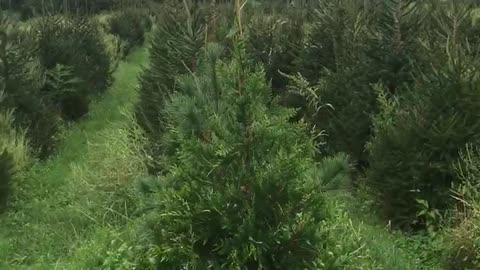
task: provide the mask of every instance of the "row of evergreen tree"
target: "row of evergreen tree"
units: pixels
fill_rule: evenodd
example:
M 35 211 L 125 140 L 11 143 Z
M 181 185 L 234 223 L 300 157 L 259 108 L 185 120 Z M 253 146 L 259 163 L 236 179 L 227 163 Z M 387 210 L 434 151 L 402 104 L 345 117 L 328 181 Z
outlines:
M 158 177 L 145 188 L 153 204 L 149 219 L 148 254 L 154 258 L 154 264 L 160 269 L 222 269 L 328 269 L 328 259 L 322 256 L 332 247 L 327 231 L 322 229 L 329 215 L 324 205 L 322 191 L 328 181 L 349 167 L 345 159 L 337 158 L 335 163 L 318 163 L 324 156 L 344 152 L 349 154 L 357 166 L 355 187 L 373 198 L 378 213 L 395 227 L 410 231 L 427 229 L 433 233 L 457 204 L 451 190 L 465 185 L 457 169 L 466 145 L 478 145 L 480 92 L 478 74 L 479 29 L 472 13 L 472 6 L 466 1 L 422 2 L 407 0 L 371 1 L 367 4 L 357 1 L 333 0 L 318 2 L 314 12 L 303 9 L 261 9 L 236 3 L 237 14 L 226 8 L 227 16 L 237 18 L 229 32 L 214 24 L 222 18 L 211 8 L 212 17 L 182 4 L 172 4 L 163 18 L 151 47 L 151 63 L 140 78 L 140 102 L 137 106 L 137 118 L 149 141 L 147 149 L 151 172 Z M 210 30 L 228 34 L 212 39 Z M 254 62 L 262 62 L 260 69 Z M 287 109 L 279 104 L 298 109 Z
M 52 155 L 61 139 L 63 130 L 71 123 L 76 121 L 88 113 L 91 100 L 105 92 L 111 81 L 117 55 L 108 53 L 107 47 L 113 45 L 106 43 L 105 35 L 112 34 L 130 46 L 142 44 L 144 40 L 144 33 L 150 27 L 143 14 L 136 11 L 125 11 L 113 15 L 109 20 L 109 28 L 104 31 L 93 18 L 85 16 L 49 16 L 39 17 L 25 23 L 12 20 L 2 16 L 0 28 L 0 120 L 0 144 L 2 175 L 0 179 L 0 207 L 4 207 L 15 172 L 23 166 L 23 156 L 27 155 L 35 159 L 45 160 Z M 135 22 L 137 27 L 131 27 Z M 128 19 L 130 23 L 124 23 Z
M 366 172 L 365 180 L 357 183 L 366 185 L 374 195 L 385 218 L 405 229 L 424 226 L 426 221 L 416 216 L 423 206 L 417 200 L 428 201 L 431 209 L 448 210 L 452 205 L 450 187 L 458 183 L 453 166 L 466 144 L 478 142 L 477 117 L 477 64 L 479 26 L 474 19 L 472 6 L 466 1 L 452 1 L 421 3 L 417 1 L 393 0 L 369 3 L 368 9 L 357 1 L 339 0 L 335 1 L 320 1 L 316 10 L 309 16 L 300 16 L 283 12 L 269 15 L 261 21 L 253 20 L 253 33 L 250 49 L 267 57 L 259 57 L 271 72 L 272 85 L 276 85 L 283 90 L 286 103 L 300 108 L 300 115 L 320 131 L 325 131 L 326 144 L 320 149 L 329 153 L 346 152 L 354 158 L 360 170 Z M 262 39 L 265 35 L 260 32 L 266 25 L 283 29 L 263 44 Z M 285 59 L 285 50 L 295 56 Z M 264 49 L 259 45 L 273 44 Z M 289 82 L 282 73 L 288 73 Z M 305 22 L 303 18 L 312 18 Z

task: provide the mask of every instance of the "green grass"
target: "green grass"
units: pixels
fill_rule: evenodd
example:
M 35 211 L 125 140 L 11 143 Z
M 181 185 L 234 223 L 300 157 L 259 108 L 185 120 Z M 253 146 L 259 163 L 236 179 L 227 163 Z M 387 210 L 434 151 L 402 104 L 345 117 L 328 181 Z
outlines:
M 413 235 L 390 229 L 387 224 L 382 224 L 377 215 L 370 210 L 373 210 L 358 198 L 354 197 L 348 192 L 341 192 L 329 193 L 329 201 L 331 201 L 336 211 L 334 223 L 337 230 L 334 230 L 336 240 L 343 250 L 341 253 L 348 255 L 354 251 L 350 263 L 354 265 L 350 269 L 367 269 L 371 270 L 375 269 L 396 270 L 439 270 L 444 269 L 441 262 L 442 250 L 443 249 L 441 235 L 434 239 L 424 234 Z M 342 247 L 345 243 L 346 247 Z
M 81 266 L 67 266 L 69 262 L 77 260 L 79 248 L 87 246 L 97 239 L 109 239 L 104 235 L 116 232 L 116 228 L 124 225 L 130 214 L 129 187 L 133 179 L 142 173 L 144 169 L 136 149 L 130 146 L 130 135 L 126 127 L 130 121 L 129 114 L 137 97 L 135 89 L 137 82 L 137 76 L 147 59 L 147 50 L 137 49 L 121 63 L 114 74 L 114 81 L 109 91 L 91 106 L 91 111 L 86 118 L 66 132 L 64 141 L 53 158 L 43 163 L 36 163 L 21 176 L 21 180 L 15 185 L 15 198 L 10 210 L 0 218 L 0 269 L 81 269 Z

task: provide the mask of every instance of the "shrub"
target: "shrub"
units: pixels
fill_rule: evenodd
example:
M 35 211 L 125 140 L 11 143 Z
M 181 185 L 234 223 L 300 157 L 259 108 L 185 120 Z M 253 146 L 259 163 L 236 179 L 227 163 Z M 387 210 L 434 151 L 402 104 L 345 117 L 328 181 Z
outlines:
M 478 143 L 480 139 L 479 135 L 480 129 L 477 106 L 480 101 L 480 91 L 476 80 L 461 79 L 450 73 L 440 73 L 435 76 L 427 77 L 420 81 L 403 97 L 397 100 L 387 101 L 385 96 L 381 95 L 380 102 L 382 106 L 380 114 L 374 118 L 374 135 L 369 143 L 370 163 L 367 181 L 371 187 L 377 191 L 377 199 L 387 218 L 392 220 L 394 224 L 404 227 L 412 227 L 412 222 L 417 223 L 417 213 L 420 209 L 417 200 L 426 201 L 431 209 L 445 210 L 450 206 L 452 201 L 449 195 L 449 189 L 456 181 L 452 164 L 458 157 L 459 150 L 467 143 Z
M 59 65 L 66 67 L 70 67 L 73 74 L 81 80 L 69 93 L 65 100 L 71 100 L 74 96 L 79 98 L 74 100 L 80 104 L 85 104 L 88 95 L 98 94 L 105 91 L 111 79 L 110 68 L 110 60 L 106 51 L 105 45 L 97 27 L 86 18 L 80 17 L 45 17 L 40 20 L 37 26 L 39 47 L 40 63 L 48 70 L 53 70 Z M 79 111 L 70 114 L 76 117 L 85 111 L 85 106 L 81 106 Z M 61 88 L 57 89 L 49 89 L 47 84 L 44 91 L 54 91 L 59 90 L 65 93 L 65 89 Z M 71 96 L 70 92 L 76 92 Z M 63 103 L 61 107 L 66 107 Z
M 356 1 L 335 0 L 335 1 L 319 1 L 314 12 L 314 19 L 308 27 L 306 41 L 298 61 L 300 76 L 290 77 L 289 94 L 300 95 L 304 100 L 297 105 L 292 103 L 296 107 L 300 107 L 300 115 L 319 131 L 325 132 L 326 143 L 324 148 L 328 153 L 345 152 L 352 156 L 355 162 L 363 167 L 367 165 L 367 156 L 364 150 L 366 142 L 370 136 L 371 124 L 371 115 L 377 111 L 375 99 L 375 94 L 372 90 L 370 84 L 378 81 L 378 77 L 368 72 L 370 68 L 366 52 L 367 50 L 366 44 L 371 43 L 371 35 L 368 31 L 370 24 L 370 15 L 363 12 Z
M 229 269 L 293 269 L 320 268 L 330 241 L 323 225 L 328 218 L 320 180 L 313 177 L 316 166 L 314 160 L 315 146 L 304 125 L 287 121 L 294 112 L 271 103 L 271 90 L 267 87 L 263 72 L 245 70 L 246 60 L 242 51 L 237 48 L 235 60 L 228 64 L 216 63 L 209 48 L 207 52 L 208 66 L 204 72 L 182 78 L 179 82 L 181 89 L 166 105 L 168 131 L 162 135 L 165 149 L 177 149 L 163 158 L 167 170 L 160 180 L 160 188 L 153 193 L 154 211 L 148 216 L 151 245 L 148 254 L 155 258 L 154 267 L 162 269 L 200 268 Z
M 164 106 L 170 95 L 177 91 L 176 77 L 180 75 L 188 73 L 195 70 L 197 65 L 197 57 L 203 44 L 203 30 L 201 21 L 196 13 L 190 13 L 180 7 L 175 8 L 170 8 L 171 12 L 166 12 L 165 16 L 159 26 L 153 38 L 150 51 L 150 65 L 145 69 L 140 77 L 139 90 L 138 88 L 140 100 L 136 107 L 136 117 L 140 126 L 146 131 L 146 135 L 150 140 L 149 152 L 154 152 L 159 151 L 156 146 L 159 132 L 163 132 L 165 129 L 163 122 L 163 112 Z
M 120 0 L 101 0 L 89 1 L 67 0 L 52 0 L 48 1 L 26 0 L 17 0 L 14 2 L 18 2 L 15 6 L 16 9 L 21 8 L 21 11 L 26 13 L 35 15 L 75 13 L 86 14 L 99 13 L 97 12 L 106 11 L 122 7 L 126 8 L 133 4 L 127 4 L 127 2 Z M 146 2 L 144 1 L 135 1 L 138 2 Z
M 2 45 L 0 51 L 1 64 L 0 65 L 0 77 L 2 86 L 5 96 L 0 102 L 1 107 L 14 110 L 14 122 L 15 128 L 26 130 L 27 137 L 34 151 L 38 154 L 40 158 L 45 158 L 51 154 L 57 142 L 57 137 L 59 129 L 59 118 L 49 99 L 40 91 L 44 84 L 44 73 L 35 54 L 37 48 L 35 40 L 31 40 L 31 33 L 28 31 L 24 32 L 18 31 L 10 25 L 6 24 L 12 31 L 6 29 L 2 29 Z
M 334 40 L 329 31 L 328 21 L 323 20 L 328 16 L 323 16 L 321 12 L 316 9 L 314 13 L 314 17 L 311 25 L 309 25 L 306 36 L 306 41 L 302 49 L 300 58 L 298 58 L 300 73 L 311 82 L 315 82 L 319 79 L 321 71 L 325 68 L 332 70 L 334 70 L 336 66 L 336 58 L 334 44 Z M 331 6 L 331 2 L 324 1 L 325 5 Z M 338 18 L 340 22 L 342 21 Z
M 366 51 L 369 67 L 366 71 L 377 77 L 377 81 L 382 82 L 391 94 L 396 94 L 398 89 L 401 89 L 404 84 L 411 84 L 414 80 L 412 74 L 424 65 L 418 40 L 423 29 L 424 17 L 423 5 L 416 1 L 410 0 L 386 0 L 374 19 L 375 35 L 368 42 L 368 47 Z
M 266 71 L 267 80 L 271 81 L 273 89 L 279 91 L 284 89 L 288 81 L 281 73 L 293 74 L 296 70 L 295 59 L 299 56 L 303 40 L 303 30 L 304 26 L 301 13 L 295 13 L 291 12 L 285 15 L 265 15 L 261 14 L 253 17 L 248 27 L 248 40 L 247 38 L 248 49 L 252 54 L 253 58 L 264 64 Z
M 367 154 L 365 150 L 365 146 L 371 134 L 371 117 L 376 113 L 377 109 L 375 92 L 369 84 L 374 80 L 365 75 L 363 69 L 356 67 L 351 68 L 341 67 L 336 72 L 324 71 L 318 84 L 310 84 L 306 79 L 301 76 L 291 77 L 290 84 L 288 88 L 291 93 L 299 94 L 305 98 L 302 112 L 305 119 L 316 129 L 325 133 L 323 139 L 326 143 L 322 148 L 328 153 L 333 154 L 339 152 L 345 152 L 350 154 L 354 158 L 354 162 L 360 165 L 367 165 Z
M 207 28 L 208 40 L 210 42 L 215 42 L 220 44 L 226 48 L 226 52 L 229 53 L 233 50 L 233 42 L 231 32 L 235 22 L 232 18 L 233 14 L 235 15 L 234 6 L 228 3 L 219 3 L 221 4 L 211 2 L 214 7 L 210 7 L 210 12 L 208 20 L 208 30 Z
M 43 87 L 43 93 L 57 108 L 61 114 L 63 119 L 68 120 L 76 120 L 87 113 L 89 102 L 88 97 L 83 95 L 77 90 L 82 81 L 75 77 L 72 67 L 58 65 L 53 68 L 46 71 L 46 76 L 45 83 Z
M 127 10 L 118 13 L 113 16 L 109 19 L 110 32 L 118 37 L 127 43 L 127 48 L 125 52 L 126 54 L 134 46 L 143 44 L 145 37 L 145 31 L 150 27 L 149 22 L 151 24 L 147 16 L 143 13 L 137 10 Z
M 437 45 L 426 52 L 426 57 L 431 58 L 430 69 L 420 65 L 414 72 L 415 81 L 405 84 L 400 90 L 405 93 L 397 93 L 396 97 L 390 96 L 392 88 L 387 84 L 388 94 L 381 98 L 382 108 L 380 114 L 374 118 L 374 134 L 369 144 L 370 164 L 367 181 L 368 185 L 375 190 L 378 201 L 387 218 L 397 225 L 406 228 L 430 227 L 439 222 L 443 214 L 453 203 L 449 193 L 452 184 L 458 183 L 452 163 L 458 158 L 458 153 L 466 143 L 479 143 L 480 124 L 478 120 L 479 112 L 476 105 L 480 100 L 480 90 L 478 86 L 478 59 L 472 55 L 469 42 L 460 30 L 465 20 L 457 20 L 466 11 L 453 9 L 452 12 L 441 13 L 435 18 L 441 34 L 434 37 Z
M 95 23 L 98 27 L 99 32 L 105 45 L 106 52 L 109 57 L 111 65 L 110 69 L 111 71 L 115 70 L 118 66 L 119 62 L 123 59 L 126 54 L 127 45 L 126 41 L 123 40 L 117 35 L 112 34 L 110 30 L 110 20 L 114 14 L 102 14 L 94 17 Z
M 34 93 L 23 93 L 26 95 L 18 96 L 18 101 L 16 105 L 15 120 L 21 128 L 26 129 L 28 138 L 32 146 L 34 153 L 41 159 L 46 159 L 53 153 L 60 139 L 61 124 L 61 118 L 57 113 L 54 106 L 47 100 L 38 93 L 32 92 Z

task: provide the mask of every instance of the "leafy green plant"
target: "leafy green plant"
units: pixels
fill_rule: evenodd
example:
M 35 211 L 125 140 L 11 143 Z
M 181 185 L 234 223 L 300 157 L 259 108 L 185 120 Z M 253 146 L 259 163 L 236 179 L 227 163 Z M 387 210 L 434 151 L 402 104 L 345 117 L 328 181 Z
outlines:
M 29 162 L 27 141 L 25 139 L 25 133 L 17 132 L 13 126 L 13 115 L 11 110 L 6 112 L 0 112 L 0 213 L 6 208 L 9 196 L 11 195 L 11 186 L 13 183 L 15 173 L 25 168 Z M 0 94 L 0 102 L 2 98 Z
M 435 237 L 436 234 L 442 217 L 438 209 L 431 208 L 429 205 L 428 201 L 423 200 L 421 199 L 417 199 L 417 200 L 419 211 L 416 216 L 421 219 L 423 223 L 424 223 L 428 233 L 431 237 Z
M 14 111 L 8 110 L 4 112 L 0 112 L 0 146 L 4 148 L 8 152 L 12 155 L 14 162 L 16 171 L 19 171 L 25 168 L 30 162 L 30 155 L 29 143 L 26 137 L 26 132 L 16 128 L 14 122 Z
M 108 251 L 102 264 L 101 269 L 107 270 L 108 269 L 119 269 L 117 270 L 126 269 L 124 270 L 130 269 L 134 269 L 135 264 L 129 260 L 134 257 L 134 252 L 133 248 L 126 243 L 121 243 L 119 247 L 112 251 Z M 116 245 L 115 241 L 112 241 L 112 246 Z
M 318 3 L 314 12 L 315 16 L 309 27 L 307 38 L 301 56 L 297 61 L 299 66 L 299 74 L 290 77 L 288 88 L 290 94 L 303 97 L 304 102 L 300 104 L 300 114 L 305 120 L 319 131 L 323 131 L 325 135 L 323 139 L 326 143 L 321 149 L 331 154 L 342 152 L 348 153 L 359 167 L 365 167 L 367 163 L 367 154 L 365 150 L 365 145 L 371 133 L 371 117 L 377 110 L 374 91 L 372 91 L 371 84 L 377 82 L 378 78 L 367 72 L 369 68 L 366 54 L 367 46 L 372 38 L 368 30 L 371 23 L 371 16 L 360 8 L 356 1 L 341 0 L 323 1 Z
M 306 40 L 300 56 L 296 61 L 299 67 L 299 72 L 312 83 L 316 83 L 321 76 L 324 69 L 335 71 L 337 67 L 344 65 L 357 65 L 366 60 L 362 58 L 365 48 L 371 39 L 368 29 L 372 27 L 371 22 L 371 16 L 361 9 L 358 1 L 340 0 L 333 0 L 329 1 L 318 1 L 312 13 L 313 15 L 312 21 L 306 26 Z

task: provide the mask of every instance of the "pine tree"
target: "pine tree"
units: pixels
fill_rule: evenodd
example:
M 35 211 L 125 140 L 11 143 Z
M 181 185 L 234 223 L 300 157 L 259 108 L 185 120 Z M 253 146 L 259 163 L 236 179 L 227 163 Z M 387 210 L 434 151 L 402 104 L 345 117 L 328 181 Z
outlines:
M 140 77 L 139 93 L 140 99 L 136 109 L 136 115 L 138 123 L 145 131 L 150 140 L 150 144 L 149 149 L 154 152 L 159 151 L 155 145 L 159 142 L 155 141 L 159 133 L 165 132 L 163 111 L 166 102 L 172 94 L 178 90 L 178 85 L 176 81 L 176 77 L 183 74 L 187 74 L 195 70 L 197 65 L 197 58 L 203 45 L 204 40 L 202 18 L 198 12 L 193 12 L 193 8 L 191 9 L 180 4 L 173 3 L 171 6 L 165 6 L 166 11 L 163 20 L 159 25 L 152 42 L 150 50 L 150 65 L 145 69 Z
M 423 11 L 423 7 L 418 1 L 412 0 L 387 0 L 375 15 L 376 23 L 374 38 L 370 43 L 368 52 L 370 69 L 368 71 L 377 77 L 377 81 L 384 83 L 390 94 L 396 94 L 397 89 L 401 88 L 403 84 L 408 84 L 413 82 L 412 73 L 414 69 L 424 65 L 419 49 L 418 39 L 423 30 L 424 14 L 429 13 Z
M 272 87 L 276 93 L 283 93 L 289 80 L 281 73 L 292 74 L 298 70 L 296 60 L 300 55 L 304 39 L 304 12 L 288 10 L 282 13 L 262 14 L 258 14 L 252 18 L 247 28 L 247 47 L 252 56 L 263 64 L 265 68 L 267 80 L 271 81 Z
M 343 0 L 320 1 L 314 11 L 315 16 L 309 36 L 300 62 L 300 74 L 290 78 L 289 93 L 300 94 L 304 99 L 301 114 L 311 126 L 325 133 L 325 146 L 321 149 L 333 154 L 339 152 L 345 152 L 352 156 L 355 162 L 362 166 L 366 165 L 367 157 L 364 148 L 370 135 L 371 117 L 376 111 L 375 93 L 369 85 L 376 82 L 378 78 L 370 74 L 367 53 L 368 49 L 367 45 L 372 41 L 372 34 L 368 31 L 372 24 L 372 16 L 364 11 L 357 1 Z
M 416 202 L 420 200 L 428 202 L 429 207 L 442 213 L 453 205 L 450 188 L 458 182 L 453 165 L 465 144 L 469 143 L 476 144 L 480 143 L 480 127 L 478 105 L 480 101 L 480 90 L 478 86 L 478 60 L 471 59 L 463 49 L 457 47 L 456 52 L 448 55 L 449 61 L 416 77 L 416 83 L 410 88 L 404 88 L 402 96 L 392 100 L 382 96 L 380 113 L 374 120 L 374 135 L 369 145 L 370 161 L 367 182 L 375 192 L 379 204 L 383 210 L 386 218 L 402 228 L 412 228 L 425 226 L 425 220 L 416 216 L 422 207 Z
M 128 53 L 129 50 L 135 46 L 143 44 L 145 39 L 145 31 L 151 27 L 151 23 L 146 13 L 138 10 L 127 9 L 129 10 L 122 11 L 112 16 L 108 21 L 110 28 L 110 33 L 116 35 L 126 43 L 126 48 L 125 53 Z
M 0 108 L 14 110 L 14 120 L 15 128 L 19 128 L 27 131 L 27 136 L 34 150 L 40 158 L 47 158 L 53 151 L 57 142 L 56 136 L 59 129 L 59 121 L 56 111 L 51 102 L 41 91 L 45 81 L 44 76 L 44 70 L 40 64 L 36 53 L 38 49 L 36 41 L 32 39 L 33 34 L 29 31 L 23 32 L 19 31 L 11 24 L 8 21 L 2 20 L 0 31 L 2 42 L 0 49 L 0 92 L 4 92 L 5 96 L 0 102 Z
M 325 133 L 320 139 L 326 143 L 321 145 L 321 150 L 329 154 L 334 154 L 340 152 L 348 153 L 360 168 L 366 167 L 368 160 L 367 153 L 365 150 L 365 146 L 370 137 L 371 133 L 372 116 L 378 111 L 375 93 L 370 85 L 374 80 L 359 67 L 349 67 L 341 66 L 334 72 L 328 71 L 324 71 L 318 83 L 312 84 L 300 75 L 292 76 L 288 88 L 289 92 L 301 95 L 305 100 L 301 113 L 303 118 L 314 128 L 319 132 Z
M 319 173 L 314 159 L 316 147 L 306 127 L 302 124 L 288 121 L 295 112 L 271 102 L 271 91 L 265 81 L 264 71 L 258 69 L 252 70 L 248 68 L 251 64 L 241 46 L 237 44 L 234 60 L 226 63 L 218 60 L 218 48 L 208 47 L 206 53 L 206 62 L 195 75 L 185 76 L 177 82 L 180 89 L 165 106 L 166 132 L 161 136 L 162 147 L 170 150 L 161 160 L 166 170 L 151 194 L 152 210 L 148 216 L 150 248 L 147 252 L 148 256 L 154 258 L 154 268 L 161 269 L 318 269 L 322 267 L 322 258 L 329 246 L 330 240 L 323 224 L 329 218 L 322 191 L 322 180 L 327 181 L 335 176 L 334 170 Z
M 40 19 L 35 29 L 38 36 L 38 51 L 40 58 L 40 62 L 44 68 L 50 70 L 54 68 L 58 65 L 68 66 L 72 68 L 75 74 L 81 81 L 76 90 L 81 96 L 96 95 L 104 92 L 110 83 L 111 79 L 110 60 L 106 51 L 106 47 L 98 30 L 98 26 L 87 17 L 76 16 L 70 17 L 59 17 L 47 16 Z

